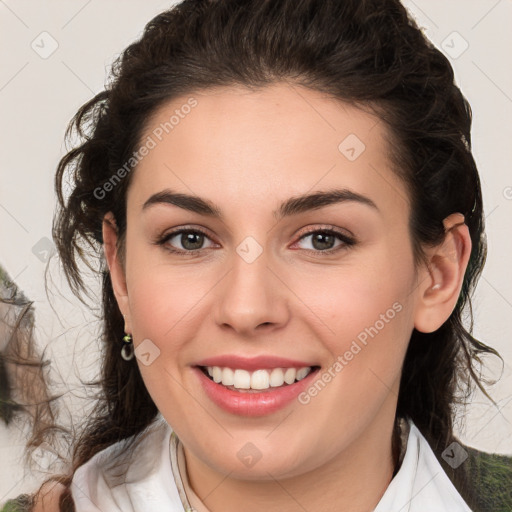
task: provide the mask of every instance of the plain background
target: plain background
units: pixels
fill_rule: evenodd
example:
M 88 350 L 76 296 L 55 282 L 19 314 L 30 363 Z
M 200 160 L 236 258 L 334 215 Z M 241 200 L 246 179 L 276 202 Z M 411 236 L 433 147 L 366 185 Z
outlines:
M 107 69 L 114 57 L 141 34 L 144 26 L 153 16 L 173 5 L 170 1 L 152 0 L 138 1 L 90 0 L 28 1 L 0 0 L 0 113 L 1 169 L 0 194 L 0 262 L 23 291 L 34 303 L 36 314 L 36 337 L 54 363 L 54 382 L 75 414 L 84 416 L 87 412 L 78 374 L 83 378 L 94 376 L 98 366 L 96 338 L 98 325 L 94 316 L 71 295 L 61 278 L 57 258 L 47 258 L 51 250 L 51 221 L 55 204 L 53 178 L 58 160 L 65 154 L 64 130 L 72 116 L 80 106 L 103 88 Z M 461 439 L 468 444 L 487 451 L 512 454 L 512 328 L 509 320 L 512 315 L 511 231 L 512 207 L 512 127 L 512 72 L 509 55 L 511 46 L 512 2 L 508 0 L 418 0 L 404 2 L 430 39 L 450 57 L 457 81 L 473 109 L 473 151 L 481 175 L 488 237 L 488 260 L 474 298 L 474 336 L 500 351 L 505 361 L 503 377 L 491 391 L 498 409 L 478 394 L 466 412 L 466 422 L 457 429 Z M 31 491 L 44 473 L 26 473 L 21 462 L 24 434 L 16 427 L 8 429 L 0 424 L 0 503 L 25 491 Z M 48 263 L 51 273 L 49 301 L 44 286 L 44 271 Z M 486 375 L 493 377 L 498 374 L 501 366 L 493 362 Z

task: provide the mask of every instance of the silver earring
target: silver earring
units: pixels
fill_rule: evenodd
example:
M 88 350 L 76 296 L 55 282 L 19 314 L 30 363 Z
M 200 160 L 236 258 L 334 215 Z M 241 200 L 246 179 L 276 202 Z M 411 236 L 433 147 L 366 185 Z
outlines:
M 127 361 L 131 360 L 134 356 L 134 349 L 132 340 L 132 336 L 130 334 L 126 334 L 123 338 L 123 346 L 121 350 L 121 355 L 123 359 Z

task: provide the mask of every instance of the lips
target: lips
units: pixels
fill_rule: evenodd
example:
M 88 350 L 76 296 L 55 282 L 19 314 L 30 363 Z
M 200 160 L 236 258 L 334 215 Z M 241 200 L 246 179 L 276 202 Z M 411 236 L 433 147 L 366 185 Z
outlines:
M 202 360 L 192 367 L 206 396 L 215 404 L 223 410 L 233 414 L 252 417 L 261 416 L 273 413 L 291 404 L 303 390 L 309 386 L 318 373 L 320 367 L 312 362 L 281 358 L 273 356 L 261 356 L 249 358 L 231 355 L 214 357 Z M 223 384 L 224 379 L 214 378 L 211 374 L 213 369 L 231 369 L 235 372 L 256 374 L 265 373 L 283 374 L 282 369 L 294 369 L 288 373 L 296 373 L 296 369 L 301 369 L 300 380 L 291 379 L 282 383 L 275 382 L 275 387 L 261 384 L 254 389 L 253 384 L 245 386 L 241 389 L 232 385 L 227 386 Z M 240 381 L 236 381 L 237 387 Z
M 287 368 L 298 368 L 319 366 L 318 362 L 307 361 L 303 361 L 278 357 L 269 355 L 264 355 L 253 357 L 245 357 L 233 355 L 224 355 L 203 359 L 192 366 L 203 367 L 226 367 L 234 369 L 242 369 L 250 372 L 262 369 Z

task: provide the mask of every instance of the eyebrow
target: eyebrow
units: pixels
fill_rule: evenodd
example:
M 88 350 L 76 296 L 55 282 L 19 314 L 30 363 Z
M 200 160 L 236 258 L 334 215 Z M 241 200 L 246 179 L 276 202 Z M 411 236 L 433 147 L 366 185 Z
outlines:
M 381 211 L 370 198 L 348 189 L 332 189 L 334 190 L 321 191 L 292 197 L 283 202 L 278 209 L 273 211 L 273 215 L 276 220 L 325 207 L 334 204 L 353 202 L 368 206 L 377 211 Z M 170 204 L 198 214 L 222 220 L 223 216 L 220 208 L 211 202 L 198 196 L 174 192 L 172 190 L 166 189 L 151 196 L 146 200 L 142 208 L 143 211 L 154 205 L 161 204 Z

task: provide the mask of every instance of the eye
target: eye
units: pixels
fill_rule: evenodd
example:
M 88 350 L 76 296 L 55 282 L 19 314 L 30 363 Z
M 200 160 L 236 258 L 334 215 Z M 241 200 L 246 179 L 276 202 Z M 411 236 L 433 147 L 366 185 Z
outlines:
M 155 243 L 161 245 L 171 252 L 178 253 L 192 253 L 203 250 L 206 239 L 212 243 L 208 247 L 215 245 L 209 238 L 206 233 L 198 229 L 185 228 L 181 228 L 166 234 Z M 181 247 L 176 247 L 176 245 L 181 245 Z
M 195 228 L 179 228 L 164 235 L 154 243 L 162 246 L 167 250 L 173 253 L 191 255 L 199 252 L 207 248 L 211 248 L 216 245 L 203 230 Z M 333 228 L 328 228 L 320 229 L 316 228 L 308 231 L 299 238 L 295 245 L 302 243 L 310 246 L 301 248 L 311 252 L 328 254 L 349 248 L 357 243 L 355 239 Z M 205 242 L 209 242 L 209 245 L 205 246 Z M 309 244 L 304 242 L 309 239 Z
M 301 247 L 304 249 L 315 252 L 332 253 L 348 248 L 356 244 L 355 239 L 341 232 L 331 228 L 327 229 L 317 229 L 319 228 L 310 230 L 305 234 L 301 236 L 297 244 L 301 242 L 309 239 L 308 247 Z M 337 240 L 339 243 L 336 245 Z

